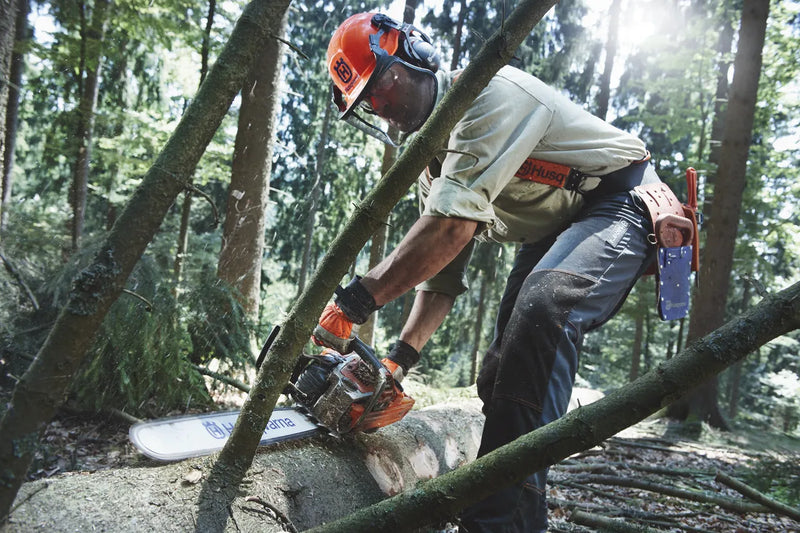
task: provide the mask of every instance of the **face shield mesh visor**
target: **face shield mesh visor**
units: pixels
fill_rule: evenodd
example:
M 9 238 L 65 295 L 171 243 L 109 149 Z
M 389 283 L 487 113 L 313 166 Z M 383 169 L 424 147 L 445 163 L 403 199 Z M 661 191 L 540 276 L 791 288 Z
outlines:
M 437 92 L 437 81 L 435 75 L 429 70 L 415 67 L 395 56 L 382 56 L 387 64 L 379 66 L 359 97 L 358 103 L 342 118 L 355 127 L 388 144 L 396 146 L 402 143 L 409 134 L 419 129 L 430 115 L 434 106 Z M 373 123 L 367 116 L 362 116 L 358 113 L 359 109 L 370 115 L 380 117 L 403 134 L 398 142 L 391 139 L 386 130 Z

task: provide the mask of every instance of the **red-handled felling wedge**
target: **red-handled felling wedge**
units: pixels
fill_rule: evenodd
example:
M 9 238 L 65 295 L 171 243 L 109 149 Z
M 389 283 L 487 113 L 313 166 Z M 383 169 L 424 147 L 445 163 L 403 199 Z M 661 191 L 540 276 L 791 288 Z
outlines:
M 699 272 L 699 225 L 702 221 L 702 217 L 698 211 L 697 198 L 697 173 L 694 168 L 690 167 L 686 170 L 687 192 L 687 203 L 683 204 L 684 216 L 692 222 L 693 230 L 692 247 L 693 245 L 691 272 Z M 699 278 L 695 276 L 695 283 L 699 283 Z

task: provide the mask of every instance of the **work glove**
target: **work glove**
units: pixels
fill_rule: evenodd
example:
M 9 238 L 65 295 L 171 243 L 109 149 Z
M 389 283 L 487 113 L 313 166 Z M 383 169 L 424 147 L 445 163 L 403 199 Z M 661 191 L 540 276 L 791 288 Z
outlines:
M 380 308 L 376 305 L 373 297 L 360 282 L 361 277 L 357 276 L 345 287 L 337 287 L 334 302 L 327 305 L 320 318 L 319 323 L 312 335 L 312 341 L 319 345 L 330 347 L 342 353 L 349 353 L 349 343 L 353 338 L 353 324 L 364 324 L 371 313 Z
M 408 373 L 411 368 L 420 360 L 420 354 L 416 349 L 402 340 L 398 340 L 391 349 L 389 355 L 380 361 L 390 372 L 395 381 L 400 383 Z

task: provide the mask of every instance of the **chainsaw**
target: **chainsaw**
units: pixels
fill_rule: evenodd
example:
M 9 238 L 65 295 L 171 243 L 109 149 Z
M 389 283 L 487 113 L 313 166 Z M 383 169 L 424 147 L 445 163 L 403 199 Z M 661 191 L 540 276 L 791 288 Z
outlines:
M 389 371 L 376 357 L 373 349 L 355 336 L 349 343 L 350 355 L 343 355 L 331 349 L 325 349 L 322 354 L 308 357 L 308 361 L 296 378 L 291 379 L 286 391 L 321 425 L 333 434 L 340 435 L 356 431 L 373 431 L 402 419 L 414 405 L 414 401 L 393 378 Z
M 350 341 L 345 354 L 327 348 L 317 355 L 302 355 L 283 392 L 294 400 L 296 406 L 275 408 L 259 442 L 263 446 L 289 440 L 295 440 L 324 432 L 337 436 L 358 432 L 371 432 L 400 420 L 410 411 L 414 404 L 414 399 L 407 395 L 376 356 L 373 349 L 356 336 Z M 130 428 L 129 437 L 138 450 L 154 460 L 171 461 L 210 454 L 222 448 L 232 432 L 239 415 L 238 410 L 171 417 L 137 423 Z M 257 360 L 257 369 L 261 365 L 279 330 L 276 326 L 268 338 Z

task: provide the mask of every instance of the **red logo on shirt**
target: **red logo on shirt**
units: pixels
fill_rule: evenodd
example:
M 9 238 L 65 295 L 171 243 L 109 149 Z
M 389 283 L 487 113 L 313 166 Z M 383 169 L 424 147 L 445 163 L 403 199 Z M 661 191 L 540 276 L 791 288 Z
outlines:
M 563 188 L 569 175 L 571 170 L 568 166 L 536 159 L 532 158 L 528 158 L 516 173 L 515 177 L 559 188 Z

